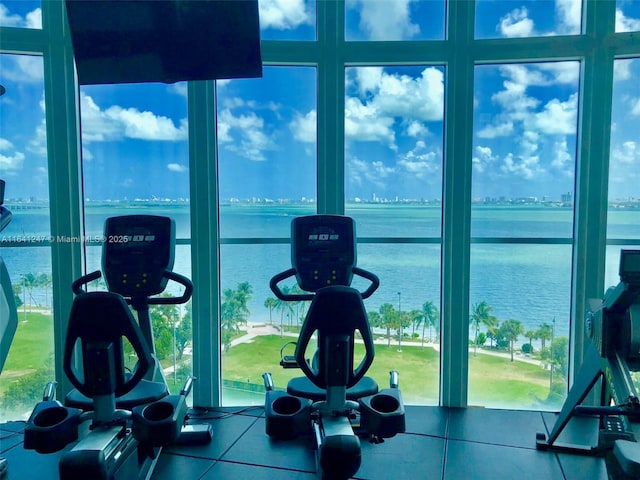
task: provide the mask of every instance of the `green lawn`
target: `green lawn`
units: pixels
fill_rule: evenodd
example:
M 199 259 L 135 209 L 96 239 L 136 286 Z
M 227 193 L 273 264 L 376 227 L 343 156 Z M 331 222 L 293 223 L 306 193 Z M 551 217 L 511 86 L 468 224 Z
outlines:
M 469 389 L 469 404 L 525 408 L 531 408 L 548 395 L 548 372 L 535 365 L 479 353 L 475 358 L 470 352 Z M 397 345 L 392 342 L 391 346 L 376 344 L 376 358 L 368 373 L 384 388 L 388 387 L 389 371 L 393 369 L 400 373 L 400 385 L 406 404 L 438 404 L 439 354 L 434 348 L 403 345 L 402 353 L 397 351 Z M 223 379 L 262 384 L 262 373 L 270 371 L 277 387 L 284 388 L 291 377 L 302 375 L 299 369 L 286 370 L 279 366 L 280 350 L 284 343 L 296 338 L 273 335 L 256 337 L 251 343 L 244 343 L 233 347 L 222 356 Z M 51 316 L 36 312 L 28 313 L 25 322 L 21 314 L 18 329 L 3 371 L 0 393 L 4 390 L 9 379 L 27 373 L 33 372 L 44 365 L 51 364 L 53 348 L 53 324 Z M 363 355 L 363 346 L 356 344 L 357 355 Z M 289 346 L 285 353 L 293 355 L 293 347 Z
M 470 352 L 470 404 L 523 408 L 535 408 L 537 401 L 548 396 L 548 373 L 539 366 L 517 361 L 513 363 L 507 358 L 481 354 L 475 357 Z M 430 347 L 410 346 L 404 345 L 401 352 L 397 352 L 397 345 L 393 344 L 389 347 L 382 345 L 376 345 L 376 356 L 368 375 L 372 377 L 384 388 L 388 387 L 389 371 L 395 368 L 400 374 L 400 386 L 406 404 L 438 404 L 439 366 L 439 353 Z M 272 373 L 276 387 L 285 388 L 287 381 L 292 377 L 301 375 L 300 369 L 284 369 L 279 366 L 280 349 L 285 342 L 293 339 L 276 336 L 261 336 L 254 339 L 252 343 L 244 343 L 233 347 L 223 355 L 222 366 L 224 379 L 255 383 L 262 383 L 261 374 L 268 371 Z M 364 351 L 362 345 L 356 345 L 357 355 Z
M 27 312 L 25 321 L 25 315 L 20 311 L 18 326 L 3 370 L 3 376 L 19 374 L 32 372 L 51 362 L 54 348 L 53 341 L 53 319 L 51 315 L 47 315 L 37 312 Z

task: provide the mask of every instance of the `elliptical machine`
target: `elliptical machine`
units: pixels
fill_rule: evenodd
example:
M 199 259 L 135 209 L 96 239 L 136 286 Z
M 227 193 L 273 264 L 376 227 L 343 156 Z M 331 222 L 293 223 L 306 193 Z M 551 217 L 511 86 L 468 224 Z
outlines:
M 540 431 L 536 436 L 537 449 L 585 455 L 604 456 L 612 452 L 614 461 L 611 466 L 617 469 L 616 478 L 640 478 L 640 436 L 640 398 L 630 372 L 640 372 L 640 250 L 623 250 L 620 255 L 619 273 L 620 283 L 608 289 L 603 299 L 590 299 L 586 322 L 586 331 L 592 341 L 587 350 L 583 361 L 552 430 L 548 436 Z M 598 445 L 582 445 L 557 441 L 572 418 L 581 415 L 599 418 Z M 599 406 L 581 404 L 596 387 L 598 380 L 602 380 L 599 390 Z
M 162 446 L 175 442 L 180 436 L 187 414 L 186 398 L 190 392 L 194 378 L 189 377 L 178 395 L 170 395 L 161 367 L 155 353 L 149 305 L 186 303 L 192 295 L 192 282 L 185 277 L 173 272 L 175 241 L 175 224 L 171 218 L 149 215 L 110 217 L 105 223 L 102 264 L 108 291 L 86 292 L 84 286 L 102 276 L 99 270 L 77 279 L 72 286 L 75 296 L 72 306 L 64 349 L 63 366 L 65 373 L 74 387 L 62 403 L 54 399 L 55 382 L 48 384 L 42 401 L 36 405 L 25 427 L 24 447 L 42 453 L 58 452 L 80 437 L 80 426 L 87 420 L 91 421 L 88 433 L 62 456 L 59 465 L 60 480 L 84 479 L 111 480 L 148 479 L 151 475 Z M 183 286 L 184 290 L 181 296 L 156 297 L 165 290 L 169 279 Z M 126 355 L 135 357 L 137 361 L 131 372 L 126 370 Z M 138 321 L 134 319 L 128 304 L 136 311 Z
M 315 439 L 317 468 L 324 478 L 345 479 L 354 475 L 361 465 L 361 448 L 359 435 L 369 435 L 375 443 L 405 431 L 405 413 L 396 370 L 390 372 L 390 388 L 379 391 L 376 381 L 365 375 L 374 358 L 374 342 L 363 301 L 374 293 L 380 284 L 377 276 L 356 266 L 355 222 L 350 217 L 334 215 L 314 215 L 295 218 L 292 223 L 291 244 L 292 268 L 275 275 L 270 282 L 271 291 L 282 301 L 312 301 L 300 332 L 294 357 L 284 357 L 280 364 L 286 368 L 300 368 L 305 376 L 290 379 L 286 391 L 275 390 L 270 372 L 263 374 L 265 389 L 266 432 L 270 437 L 286 440 L 304 434 L 312 433 Z M 294 275 L 301 290 L 312 293 L 284 294 L 277 284 Z M 356 332 L 360 334 L 365 350 L 364 356 L 358 365 L 354 365 L 354 348 Z M 350 286 L 354 274 L 369 281 L 370 285 L 363 293 Z M 307 348 L 317 332 L 317 349 L 311 362 L 307 358 Z

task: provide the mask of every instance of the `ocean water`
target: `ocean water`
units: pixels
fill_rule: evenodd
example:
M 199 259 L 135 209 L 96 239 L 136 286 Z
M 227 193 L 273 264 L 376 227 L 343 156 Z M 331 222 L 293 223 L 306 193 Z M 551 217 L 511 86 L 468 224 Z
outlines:
M 428 300 L 439 306 L 440 290 L 440 207 L 419 205 L 387 205 L 351 204 L 346 213 L 355 219 L 358 237 L 363 241 L 358 246 L 358 266 L 379 275 L 381 286 L 365 303 L 368 310 L 376 310 L 386 302 L 403 311 L 418 309 Z M 555 321 L 557 336 L 569 334 L 571 266 L 571 245 L 473 243 L 471 247 L 470 295 L 472 304 L 485 300 L 493 307 L 493 313 L 500 321 L 511 318 L 521 320 L 527 329 L 536 329 L 541 323 Z M 314 213 L 315 205 L 232 205 L 220 208 L 221 254 L 221 289 L 235 288 L 238 283 L 248 281 L 254 291 L 249 306 L 252 322 L 281 321 L 279 313 L 269 311 L 264 305 L 266 299 L 273 296 L 267 284 L 273 275 L 290 267 L 290 248 L 288 242 L 292 217 Z M 572 238 L 572 209 L 536 206 L 509 207 L 483 206 L 474 208 L 472 215 L 472 237 L 533 237 Z M 86 210 L 86 237 L 101 236 L 105 219 L 109 216 L 144 213 L 171 216 L 176 222 L 177 238 L 188 239 L 190 235 L 189 206 L 146 205 L 133 207 L 89 206 Z M 49 248 L 31 246 L 0 249 L 15 283 L 23 274 L 51 272 Z M 8 228 L 0 234 L 0 240 L 21 237 L 49 239 L 49 228 L 47 210 L 14 210 L 14 219 Z M 610 238 L 640 238 L 640 210 L 613 210 L 609 218 L 608 234 Z M 607 253 L 606 285 L 616 285 L 620 246 L 609 246 Z M 190 245 L 177 245 L 174 271 L 191 276 Z M 99 245 L 86 248 L 87 272 L 99 269 L 101 250 Z M 239 244 L 223 243 L 229 238 L 281 238 L 283 243 L 255 244 Z M 425 243 L 377 243 L 370 240 L 403 237 L 427 239 Z M 45 292 L 35 290 L 36 302 L 44 303 Z M 366 289 L 367 283 L 356 279 L 353 286 Z

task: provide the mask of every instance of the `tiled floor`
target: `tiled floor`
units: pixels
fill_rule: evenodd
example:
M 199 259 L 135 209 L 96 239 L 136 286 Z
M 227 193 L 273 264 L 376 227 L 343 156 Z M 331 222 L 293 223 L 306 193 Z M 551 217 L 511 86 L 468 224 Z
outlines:
M 406 419 L 407 431 L 378 445 L 362 440 L 362 464 L 355 479 L 474 479 L 509 480 L 540 479 L 601 480 L 608 479 L 604 459 L 540 451 L 535 448 L 536 432 L 547 432 L 553 427 L 554 415 L 540 412 L 481 409 L 454 409 L 408 406 Z M 317 478 L 312 437 L 303 437 L 290 441 L 275 441 L 266 436 L 262 408 L 251 408 L 243 411 L 228 408 L 212 410 L 206 414 L 214 433 L 212 442 L 204 446 L 174 446 L 164 449 L 151 480 L 203 480 L 226 479 L 275 480 Z M 23 449 L 21 445 L 23 424 L 17 422 L 3 425 L 0 431 L 0 450 L 9 462 L 9 479 L 30 480 L 57 479 L 57 463 L 61 454 L 40 455 Z M 593 421 L 581 424 L 572 424 L 559 440 L 594 444 L 597 432 Z

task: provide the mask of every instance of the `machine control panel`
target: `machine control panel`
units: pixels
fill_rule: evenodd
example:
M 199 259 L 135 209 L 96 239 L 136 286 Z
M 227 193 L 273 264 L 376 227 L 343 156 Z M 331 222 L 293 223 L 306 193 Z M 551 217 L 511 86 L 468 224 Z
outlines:
M 296 270 L 296 278 L 299 285 L 305 291 L 314 292 L 323 287 L 334 285 L 350 285 L 353 275 L 353 269 L 356 264 L 355 224 L 352 218 L 336 215 L 314 215 L 294 218 L 292 225 L 292 265 Z
M 109 290 L 127 297 L 147 297 L 161 293 L 165 289 L 168 279 L 165 275 L 165 271 L 172 270 L 174 262 L 175 238 L 175 222 L 168 217 L 149 215 L 130 215 L 108 218 L 105 223 L 102 265 L 105 278 Z

